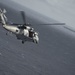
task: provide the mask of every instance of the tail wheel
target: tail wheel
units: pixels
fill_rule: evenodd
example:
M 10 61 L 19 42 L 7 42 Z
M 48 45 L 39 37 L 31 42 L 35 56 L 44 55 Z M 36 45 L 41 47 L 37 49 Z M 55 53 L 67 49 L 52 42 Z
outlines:
M 24 41 L 22 41 L 22 44 L 24 44 Z
M 6 35 L 8 35 L 7 32 Z

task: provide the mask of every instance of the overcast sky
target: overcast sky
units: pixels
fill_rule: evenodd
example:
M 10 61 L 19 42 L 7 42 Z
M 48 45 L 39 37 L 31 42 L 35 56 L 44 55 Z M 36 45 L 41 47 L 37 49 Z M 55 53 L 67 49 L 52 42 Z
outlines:
M 29 8 L 38 12 L 46 16 L 54 19 L 60 22 L 64 22 L 68 25 L 74 28 L 75 28 L 75 0 L 13 0 L 11 1 L 15 1 L 14 2 Z M 0 0 L 2 1 L 4 0 Z
M 18 3 L 22 5 L 32 9 L 38 12 L 47 16 L 48 17 L 53 18 L 58 21 L 63 22 L 65 22 L 67 25 L 72 26 L 74 27 L 75 23 L 75 1 L 73 0 L 11 0 Z

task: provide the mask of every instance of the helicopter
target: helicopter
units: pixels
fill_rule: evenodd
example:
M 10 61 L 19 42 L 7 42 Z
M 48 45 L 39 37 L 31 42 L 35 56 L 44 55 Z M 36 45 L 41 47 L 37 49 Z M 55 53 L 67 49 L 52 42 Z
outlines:
M 38 33 L 34 31 L 34 28 L 30 27 L 29 24 L 28 25 L 25 21 L 25 16 L 24 11 L 20 11 L 22 15 L 22 17 L 25 23 L 23 24 L 22 24 L 10 23 L 12 24 L 8 23 L 6 15 L 5 16 L 6 10 L 5 9 L 3 10 L 0 9 L 0 23 L 2 23 L 3 28 L 10 32 L 11 32 L 16 35 L 16 36 L 18 40 L 22 40 L 22 44 L 24 44 L 25 41 L 31 41 L 35 43 L 38 43 L 39 41 Z M 18 26 L 13 26 L 13 25 L 17 25 Z M 6 34 L 7 36 L 7 33 Z
M 31 27 L 31 24 L 27 23 L 26 24 L 26 19 L 25 12 L 24 11 L 20 11 L 24 22 L 24 24 L 23 24 L 9 23 L 7 18 L 5 14 L 7 12 L 4 8 L 4 10 L 0 9 L 0 23 L 2 24 L 3 28 L 10 32 L 11 32 L 16 35 L 16 36 L 18 40 L 22 40 L 22 44 L 24 44 L 25 41 L 28 41 L 33 42 L 37 44 L 39 41 L 39 39 L 38 32 L 34 31 L 34 28 Z M 41 24 L 44 25 L 63 25 L 66 23 L 53 23 L 51 24 Z M 6 34 L 7 36 L 7 33 Z

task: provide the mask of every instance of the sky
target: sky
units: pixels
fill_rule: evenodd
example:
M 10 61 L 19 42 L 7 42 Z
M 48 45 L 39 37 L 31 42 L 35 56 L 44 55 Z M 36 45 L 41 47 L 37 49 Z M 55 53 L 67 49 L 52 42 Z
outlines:
M 57 21 L 66 23 L 66 25 L 69 25 L 67 26 L 73 29 L 75 29 L 75 0 L 10 0 L 12 1 L 26 7 L 36 11 L 36 12 L 40 12 L 39 13 L 44 15 L 50 18 L 57 20 Z
M 11 0 L 18 3 L 29 8 L 34 10 L 48 17 L 53 18 L 58 21 L 63 22 L 64 22 L 68 25 L 71 26 L 75 26 L 74 23 L 75 25 L 75 1 L 73 0 Z

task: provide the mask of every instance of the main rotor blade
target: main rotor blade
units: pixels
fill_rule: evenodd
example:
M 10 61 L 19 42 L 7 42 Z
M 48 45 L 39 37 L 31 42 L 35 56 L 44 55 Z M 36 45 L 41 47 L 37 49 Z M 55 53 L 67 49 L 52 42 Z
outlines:
M 25 24 L 15 23 L 9 23 L 12 25 L 16 25 L 25 26 L 23 25 L 27 26 L 31 26 L 34 25 L 34 24 L 30 24 L 30 23 Z M 49 24 L 35 24 L 36 25 L 65 25 L 65 23 L 51 23 Z
M 26 24 L 26 16 L 24 11 L 20 11 L 23 19 L 24 24 Z
M 25 25 L 23 24 L 13 23 L 9 23 L 9 24 L 14 25 Z
M 65 23 L 51 23 L 49 24 L 37 24 L 40 25 L 65 25 Z
M 26 24 L 14 23 L 8 23 L 12 25 L 16 25 L 25 26 L 23 25 L 27 26 L 31 26 L 31 24 Z

